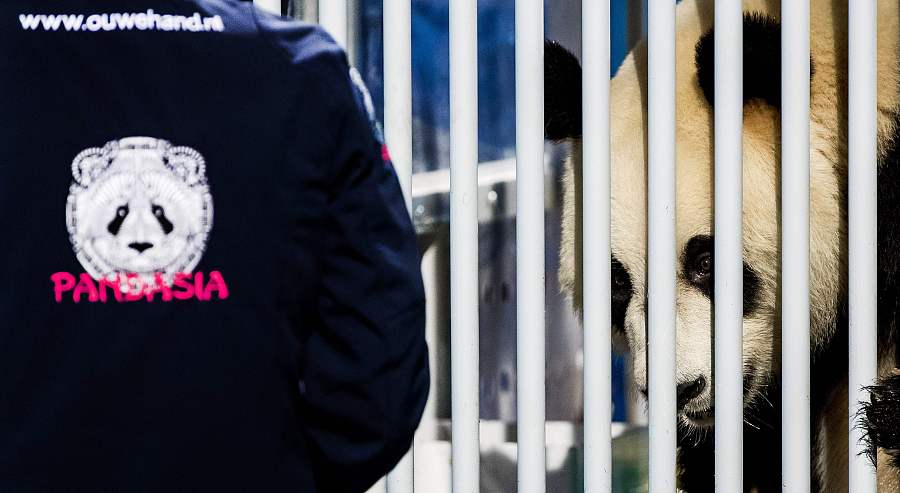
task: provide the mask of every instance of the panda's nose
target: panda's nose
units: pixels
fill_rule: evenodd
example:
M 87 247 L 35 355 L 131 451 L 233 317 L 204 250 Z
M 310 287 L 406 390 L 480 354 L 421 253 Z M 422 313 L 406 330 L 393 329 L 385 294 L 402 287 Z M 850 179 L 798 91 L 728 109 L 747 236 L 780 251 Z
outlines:
M 677 397 L 677 408 L 680 410 L 684 408 L 690 401 L 700 395 L 706 387 L 706 382 L 705 378 L 701 376 L 692 381 L 690 381 L 678 384 L 676 389 Z
M 139 242 L 135 242 L 127 245 L 132 249 L 136 251 L 140 254 L 149 249 L 153 247 L 153 243 Z

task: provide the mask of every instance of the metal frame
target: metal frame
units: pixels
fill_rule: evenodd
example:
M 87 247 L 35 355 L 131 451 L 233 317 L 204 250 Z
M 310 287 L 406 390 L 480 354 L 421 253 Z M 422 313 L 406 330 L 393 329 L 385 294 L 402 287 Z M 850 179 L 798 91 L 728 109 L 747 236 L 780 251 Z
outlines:
M 743 54 L 743 18 L 740 0 L 717 0 L 715 8 L 715 174 L 714 276 L 715 282 L 714 316 L 715 434 L 715 483 L 717 493 L 728 493 L 743 490 L 743 365 L 742 352 L 743 336 L 742 186 Z
M 849 0 L 849 119 L 848 123 L 849 145 L 848 213 L 849 241 L 849 404 L 849 491 L 864 493 L 874 493 L 876 489 L 875 471 L 869 463 L 865 454 L 864 431 L 858 427 L 859 403 L 870 400 L 869 392 L 863 389 L 875 382 L 877 367 L 877 313 L 878 309 L 877 272 L 877 82 L 876 74 L 877 34 L 877 0 Z
M 583 296 L 585 300 L 611 300 L 610 189 L 609 85 L 610 81 L 610 0 L 584 0 L 582 6 L 583 103 L 582 188 L 593 192 L 582 195 L 583 227 Z M 611 311 L 610 303 L 583 303 L 584 349 L 584 493 L 610 492 L 612 487 L 612 447 L 611 423 L 612 419 L 611 364 Z
M 782 186 L 781 190 L 782 210 L 782 258 L 781 312 L 782 356 L 782 435 L 782 491 L 794 493 L 809 492 L 811 487 L 810 468 L 810 328 L 809 267 L 809 164 L 810 160 L 809 113 L 810 89 L 809 0 L 782 2 L 782 57 L 781 61 L 782 81 Z
M 515 12 L 516 60 L 516 122 L 517 198 L 517 317 L 518 335 L 517 339 L 518 493 L 543 493 L 546 489 L 545 414 L 545 308 L 544 190 L 544 141 L 543 86 L 544 12 L 543 0 L 517 0 Z
M 650 443 L 650 489 L 655 493 L 676 490 L 676 384 L 675 380 L 676 360 L 675 303 L 676 299 L 675 160 L 675 38 L 675 3 L 670 0 L 649 0 L 649 53 L 648 57 L 649 89 L 648 147 L 649 151 L 648 176 L 648 220 L 647 347 Z
M 450 270 L 451 280 L 451 353 L 465 357 L 451 358 L 452 452 L 452 485 L 454 493 L 477 493 L 479 489 L 480 459 L 479 436 L 479 321 L 478 248 L 478 154 L 477 131 L 478 126 L 477 105 L 478 100 L 477 67 L 477 0 L 450 0 L 451 127 L 450 132 L 452 145 L 450 176 L 451 214 L 450 218 L 451 248 Z

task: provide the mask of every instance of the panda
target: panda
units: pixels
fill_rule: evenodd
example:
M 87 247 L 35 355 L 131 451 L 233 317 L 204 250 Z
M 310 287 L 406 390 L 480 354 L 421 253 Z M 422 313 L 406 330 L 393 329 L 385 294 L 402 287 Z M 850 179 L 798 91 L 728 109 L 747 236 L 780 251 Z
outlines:
M 810 0 L 811 95 L 810 130 L 810 281 L 812 356 L 812 477 L 814 492 L 848 491 L 847 221 L 847 0 Z M 778 0 L 745 0 L 743 4 L 744 62 L 743 203 L 743 349 L 745 428 L 744 477 L 747 491 L 780 491 L 780 350 L 779 293 L 780 251 L 780 6 Z M 684 0 L 676 8 L 676 237 L 679 262 L 677 284 L 677 390 L 679 433 L 679 487 L 687 492 L 713 490 L 713 391 L 712 373 L 713 223 L 714 1 Z M 892 375 L 900 310 L 900 124 L 900 4 L 895 0 L 877 0 L 878 121 L 879 375 L 886 379 L 873 389 L 876 398 L 861 416 L 878 455 L 879 491 L 900 491 L 900 463 L 889 455 L 900 449 L 900 375 Z M 634 385 L 646 394 L 646 177 L 647 79 L 647 44 L 643 41 L 634 48 L 611 81 L 611 175 L 612 319 L 615 344 L 632 354 Z M 545 128 L 548 140 L 572 142 L 572 153 L 565 166 L 560 273 L 561 289 L 571 297 L 575 310 L 595 300 L 583 300 L 581 290 L 581 140 L 581 71 L 577 59 L 557 43 L 548 42 L 545 51 Z
M 96 280 L 114 280 L 126 275 L 135 275 L 149 285 L 159 273 L 170 283 L 176 274 L 191 272 L 200 261 L 212 225 L 213 205 L 205 174 L 205 161 L 199 152 L 189 147 L 177 147 L 164 140 L 146 137 L 132 137 L 108 142 L 104 147 L 89 148 L 77 155 L 72 164 L 73 181 L 67 201 L 66 212 L 67 227 L 76 256 L 86 271 Z

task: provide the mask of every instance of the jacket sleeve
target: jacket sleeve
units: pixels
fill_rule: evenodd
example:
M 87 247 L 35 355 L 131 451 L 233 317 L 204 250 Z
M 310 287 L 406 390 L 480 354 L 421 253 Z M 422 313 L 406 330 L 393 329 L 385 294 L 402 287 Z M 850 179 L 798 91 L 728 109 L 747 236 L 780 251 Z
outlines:
M 380 131 L 366 110 L 367 95 L 361 86 L 351 81 L 349 67 L 344 63 L 342 89 L 335 92 L 347 95 L 349 110 L 340 130 L 321 241 L 321 281 L 317 305 L 319 324 L 310 335 L 306 347 L 302 385 L 303 417 L 319 492 L 362 492 L 388 472 L 409 448 L 427 399 L 429 381 L 427 349 L 424 335 L 425 301 L 415 234 L 396 175 L 380 139 Z

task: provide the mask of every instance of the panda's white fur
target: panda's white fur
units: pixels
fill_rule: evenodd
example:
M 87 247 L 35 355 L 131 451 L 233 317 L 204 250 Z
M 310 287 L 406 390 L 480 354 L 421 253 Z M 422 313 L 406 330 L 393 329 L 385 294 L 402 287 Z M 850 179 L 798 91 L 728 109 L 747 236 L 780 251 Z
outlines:
M 811 79 L 810 166 L 811 190 L 810 250 L 812 353 L 821 354 L 834 340 L 840 303 L 846 290 L 846 227 L 845 190 L 847 159 L 847 0 L 810 0 L 810 46 L 814 74 Z M 758 282 L 755 309 L 745 316 L 743 350 L 747 408 L 751 409 L 780 374 L 779 269 L 780 111 L 762 100 L 745 104 L 743 144 L 743 220 L 744 262 L 753 269 Z M 647 46 L 642 41 L 626 59 L 611 82 L 612 255 L 628 270 L 634 291 L 625 313 L 624 340 L 633 357 L 633 374 L 638 388 L 646 388 L 645 322 L 646 236 L 646 123 Z M 713 235 L 713 111 L 698 83 L 694 52 L 701 37 L 713 28 L 713 0 L 684 0 L 676 7 L 676 105 L 677 247 L 680 252 L 695 235 Z M 679 275 L 677 289 L 677 382 L 682 383 L 703 376 L 709 383 L 698 397 L 689 402 L 684 410 L 700 413 L 712 407 L 712 368 L 711 307 L 709 299 Z M 883 149 L 899 130 L 893 127 L 900 107 L 900 1 L 878 0 L 878 73 L 879 149 Z M 814 466 L 820 491 L 847 491 L 847 379 L 833 388 L 816 417 L 818 442 Z M 564 175 L 564 206 L 560 277 L 563 290 L 572 296 L 576 309 L 581 309 L 580 194 L 580 141 L 576 138 Z M 779 1 L 744 0 L 744 11 L 779 19 Z M 879 467 L 882 491 L 900 491 L 896 471 Z M 697 422 L 680 414 L 682 424 L 699 429 L 709 425 L 709 421 Z M 883 367 L 892 367 L 893 354 L 885 351 Z M 776 66 L 770 76 L 779 77 Z

